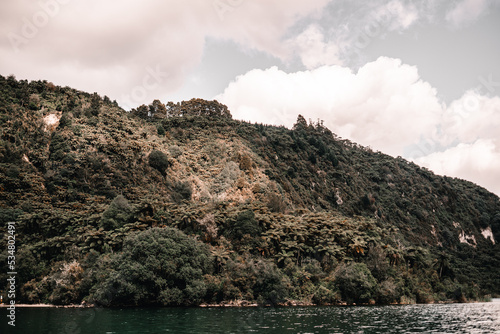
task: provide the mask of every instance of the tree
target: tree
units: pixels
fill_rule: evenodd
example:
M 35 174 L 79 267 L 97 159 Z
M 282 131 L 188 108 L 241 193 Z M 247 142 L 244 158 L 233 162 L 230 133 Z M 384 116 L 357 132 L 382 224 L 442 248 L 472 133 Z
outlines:
M 210 273 L 213 266 L 213 260 L 206 245 L 188 236 L 178 229 L 167 227 L 165 228 L 154 228 L 129 235 L 123 242 L 123 251 L 118 254 L 101 256 L 96 273 L 97 282 L 91 290 L 91 300 L 100 305 L 108 306 L 131 305 L 150 305 L 183 306 L 195 305 L 201 303 L 206 293 L 206 286 L 203 276 Z
M 227 283 L 224 284 L 223 291 L 225 299 L 232 299 L 239 298 L 243 295 L 247 298 L 256 300 L 259 304 L 268 305 L 275 305 L 281 303 L 285 300 L 289 293 L 288 288 L 291 285 L 289 281 L 272 261 L 267 259 L 243 257 L 235 261 L 230 259 L 224 269 L 224 273 Z
M 91 100 L 90 111 L 91 115 L 96 116 L 98 116 L 99 112 L 100 112 L 101 100 L 100 96 L 96 93 L 93 93 Z
M 302 130 L 307 128 L 308 126 L 307 122 L 303 116 L 299 114 L 297 118 L 297 120 L 295 124 L 294 124 L 292 129 L 295 130 Z
M 120 227 L 126 223 L 129 219 L 131 215 L 132 211 L 130 206 L 126 198 L 121 195 L 116 196 L 112 202 L 104 212 L 100 221 L 100 226 L 107 230 L 113 230 Z
M 179 102 L 175 103 L 174 103 L 171 101 L 169 101 L 166 106 L 167 112 L 167 116 L 169 117 L 173 117 L 171 116 L 177 117 L 181 115 L 181 109 L 180 104 Z
M 72 122 L 71 116 L 66 112 L 64 112 L 61 117 L 59 121 L 58 127 L 59 129 L 63 129 L 63 128 L 71 126 Z
M 286 204 L 283 199 L 283 198 L 280 194 L 274 193 L 270 193 L 267 197 L 267 207 L 273 212 L 285 213 L 286 211 Z
M 149 107 L 151 116 L 155 118 L 163 118 L 167 116 L 167 110 L 164 104 L 160 101 L 156 99 L 155 99 Z
M 338 166 L 339 162 L 337 157 L 336 156 L 334 152 L 330 151 L 329 150 L 326 156 L 326 159 L 331 162 L 334 167 Z
M 215 100 L 211 101 L 207 101 L 199 98 L 195 98 L 188 101 L 183 101 L 180 107 L 182 116 L 200 116 L 219 117 L 232 118 L 231 114 L 226 105 L 222 104 Z
M 149 115 L 150 110 L 149 107 L 143 104 L 135 109 L 132 109 L 131 112 L 132 114 L 144 119 L 148 117 Z
M 241 212 L 237 215 L 236 219 L 230 227 L 230 233 L 232 237 L 236 239 L 240 239 L 247 234 L 253 237 L 257 237 L 262 233 L 262 229 L 259 225 L 259 223 L 255 218 L 254 212 L 250 210 L 245 211 Z
M 72 95 L 68 98 L 67 109 L 68 111 L 72 111 L 77 105 L 75 96 L 73 95 Z
M 150 154 L 148 160 L 150 166 L 156 169 L 157 169 L 164 177 L 166 174 L 165 170 L 168 168 L 169 164 L 168 158 L 166 154 L 158 150 L 153 150 Z
M 340 265 L 335 274 L 335 282 L 337 287 L 341 293 L 344 300 L 350 303 L 357 302 L 365 303 L 374 298 L 376 293 L 377 283 L 370 271 L 364 263 L 351 263 Z
M 173 189 L 172 199 L 177 203 L 181 203 L 183 201 L 190 201 L 192 196 L 192 189 L 191 185 L 188 181 L 182 182 L 179 181 L 174 184 Z
M 159 136 L 165 136 L 166 132 L 163 126 L 161 124 L 157 126 L 157 132 Z

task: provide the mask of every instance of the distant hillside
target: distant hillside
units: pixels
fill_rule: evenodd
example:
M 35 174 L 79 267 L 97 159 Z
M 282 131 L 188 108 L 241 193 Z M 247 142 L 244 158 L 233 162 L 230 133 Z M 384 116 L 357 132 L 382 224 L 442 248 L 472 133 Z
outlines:
M 232 302 L 270 304 L 402 303 L 475 300 L 500 293 L 500 201 L 497 196 L 467 181 L 439 176 L 401 158 L 394 158 L 336 137 L 320 122 L 312 124 L 299 115 L 293 129 L 234 121 L 227 107 L 215 101 L 195 100 L 164 104 L 157 100 L 126 113 L 111 99 L 40 81 L 29 82 L 0 76 L 0 234 L 8 235 L 7 222 L 15 221 L 16 244 L 17 302 L 66 304 L 83 302 L 105 306 L 150 305 L 194 305 Z M 0 263 L 8 263 L 7 238 L 2 238 Z M 6 282 L 8 270 L 1 270 L 0 281 Z M 0 293 L 5 297 L 6 287 L 0 286 Z

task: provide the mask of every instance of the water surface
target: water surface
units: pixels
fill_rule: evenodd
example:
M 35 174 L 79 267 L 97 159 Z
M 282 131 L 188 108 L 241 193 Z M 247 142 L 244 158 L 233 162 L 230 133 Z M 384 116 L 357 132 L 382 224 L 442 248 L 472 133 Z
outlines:
M 1 309 L 0 333 L 96 334 L 101 333 L 111 334 L 154 333 L 184 333 L 188 334 L 205 333 L 500 333 L 500 303 L 491 303 L 422 305 L 390 306 L 318 307 L 256 308 L 148 308 L 126 309 L 82 309 L 60 308 L 16 308 L 16 330 L 7 325 L 6 309 Z

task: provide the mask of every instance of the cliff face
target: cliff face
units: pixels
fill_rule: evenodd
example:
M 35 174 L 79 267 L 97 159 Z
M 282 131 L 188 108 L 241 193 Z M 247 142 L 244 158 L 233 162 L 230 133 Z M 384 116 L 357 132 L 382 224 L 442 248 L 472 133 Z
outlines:
M 355 302 L 391 302 L 475 299 L 481 295 L 499 293 L 500 259 L 497 242 L 500 238 L 500 202 L 497 196 L 467 181 L 442 177 L 403 159 L 390 157 L 336 137 L 320 123 L 310 124 L 300 115 L 293 129 L 234 121 L 225 105 L 197 99 L 176 104 L 157 101 L 126 112 L 108 98 L 55 86 L 44 81 L 26 82 L 0 76 L 0 232 L 5 233 L 8 221 L 15 221 L 18 244 L 19 295 L 26 302 L 80 303 L 83 299 L 105 305 L 185 305 L 240 299 L 269 303 L 298 299 L 316 303 Z M 184 255 L 185 260 L 171 264 L 167 259 Z M 150 256 L 162 258 L 161 264 L 148 263 Z

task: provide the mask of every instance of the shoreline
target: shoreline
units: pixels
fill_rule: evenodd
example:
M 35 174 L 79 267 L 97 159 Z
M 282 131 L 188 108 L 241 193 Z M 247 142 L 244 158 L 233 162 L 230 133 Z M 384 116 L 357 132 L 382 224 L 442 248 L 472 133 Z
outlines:
M 17 308 L 90 308 L 97 307 L 94 305 L 86 305 L 76 304 L 64 305 L 44 304 L 15 304 L 14 306 Z M 7 308 L 11 306 L 10 304 L 2 303 L 4 304 L 0 304 L 0 308 Z
M 492 298 L 492 300 L 484 301 L 479 300 L 462 302 L 452 301 L 441 301 L 429 303 L 403 303 L 381 304 L 364 303 L 362 304 L 349 304 L 344 302 L 332 304 L 315 304 L 310 302 L 290 300 L 273 306 L 275 307 L 315 307 L 336 306 L 340 307 L 351 306 L 394 306 L 417 305 L 449 304 L 462 304 L 485 303 L 491 303 L 500 302 L 500 298 Z M 107 308 L 111 309 L 119 307 L 120 308 L 140 308 L 161 307 L 163 306 L 121 306 L 107 307 L 97 306 L 93 304 L 75 304 L 65 305 L 43 304 L 15 304 L 15 308 Z M 233 300 L 215 304 L 207 304 L 205 303 L 190 307 L 197 308 L 240 308 L 263 307 L 274 307 L 271 305 L 262 305 L 257 303 L 244 300 Z M 0 308 L 7 308 L 12 305 L 4 303 L 0 304 Z M 164 306 L 168 308 L 173 306 Z

